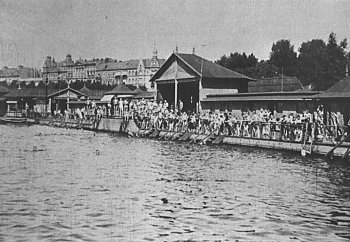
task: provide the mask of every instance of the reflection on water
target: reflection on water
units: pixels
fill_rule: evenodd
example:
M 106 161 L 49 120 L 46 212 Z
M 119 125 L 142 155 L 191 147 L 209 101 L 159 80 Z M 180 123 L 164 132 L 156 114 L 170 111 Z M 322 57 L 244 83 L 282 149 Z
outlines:
M 51 241 L 139 241 L 210 240 L 232 241 L 236 240 L 271 241 L 291 240 L 302 241 L 342 241 L 350 238 L 350 165 L 345 163 L 328 163 L 319 158 L 302 158 L 293 153 L 229 146 L 204 146 L 145 139 L 130 139 L 116 135 L 38 126 L 22 126 L 0 125 L 0 136 L 0 240 Z

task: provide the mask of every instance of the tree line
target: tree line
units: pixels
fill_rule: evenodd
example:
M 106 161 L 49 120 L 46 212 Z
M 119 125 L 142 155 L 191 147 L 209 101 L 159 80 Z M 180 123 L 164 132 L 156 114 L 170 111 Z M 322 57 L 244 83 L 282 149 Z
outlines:
M 227 68 L 253 78 L 262 78 L 277 77 L 283 75 L 296 77 L 301 81 L 303 85 L 313 85 L 315 90 L 326 90 L 340 80 L 346 76 L 346 64 L 350 64 L 350 52 L 347 52 L 347 39 L 343 39 L 338 43 L 335 33 L 330 33 L 327 43 L 321 39 L 314 39 L 310 41 L 303 42 L 298 50 L 298 54 L 294 49 L 294 47 L 288 39 L 282 39 L 273 44 L 271 50 L 270 55 L 268 60 L 258 60 L 253 53 L 247 56 L 245 53 L 241 54 L 237 52 L 222 56 L 216 63 Z

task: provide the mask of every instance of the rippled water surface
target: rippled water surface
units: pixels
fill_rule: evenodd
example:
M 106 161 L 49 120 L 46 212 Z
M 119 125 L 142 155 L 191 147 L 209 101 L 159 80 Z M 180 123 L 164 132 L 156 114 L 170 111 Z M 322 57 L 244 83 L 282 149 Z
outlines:
M 350 164 L 343 162 L 326 162 L 320 158 L 301 158 L 298 154 L 258 149 L 229 146 L 203 146 L 177 142 L 130 138 L 102 133 L 37 126 L 22 126 L 0 125 L 0 241 L 184 241 L 318 241 L 344 241 L 350 238 Z

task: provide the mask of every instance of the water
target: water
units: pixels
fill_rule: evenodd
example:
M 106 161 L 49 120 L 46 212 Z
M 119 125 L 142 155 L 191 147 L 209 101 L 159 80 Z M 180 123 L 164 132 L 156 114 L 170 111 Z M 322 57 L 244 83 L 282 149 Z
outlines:
M 345 241 L 350 238 L 350 165 L 343 162 L 330 163 L 318 158 L 302 158 L 297 154 L 259 149 L 228 146 L 203 146 L 167 141 L 130 138 L 102 133 L 37 126 L 22 126 L 0 125 L 0 241 L 180 241 L 187 240 L 204 241 Z

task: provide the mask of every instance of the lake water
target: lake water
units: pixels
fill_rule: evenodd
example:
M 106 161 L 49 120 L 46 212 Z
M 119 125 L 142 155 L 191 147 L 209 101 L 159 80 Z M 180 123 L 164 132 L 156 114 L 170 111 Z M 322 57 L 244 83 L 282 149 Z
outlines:
M 326 162 L 321 158 L 302 158 L 296 153 L 230 146 L 203 146 L 177 142 L 125 137 L 111 134 L 38 126 L 0 125 L 0 241 L 192 241 L 345 241 L 350 239 L 350 164 L 343 162 Z

